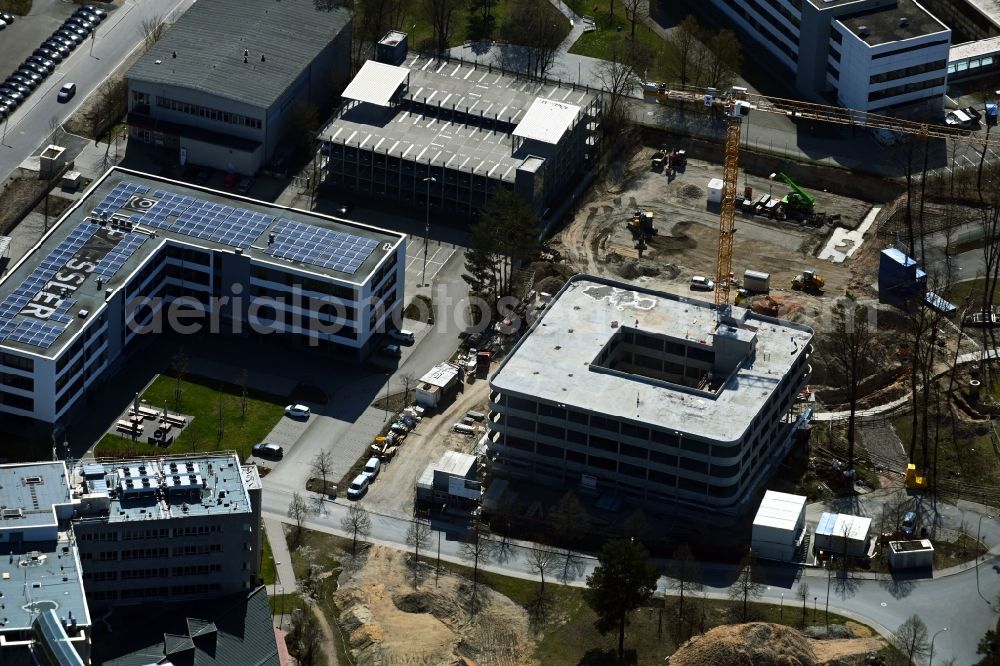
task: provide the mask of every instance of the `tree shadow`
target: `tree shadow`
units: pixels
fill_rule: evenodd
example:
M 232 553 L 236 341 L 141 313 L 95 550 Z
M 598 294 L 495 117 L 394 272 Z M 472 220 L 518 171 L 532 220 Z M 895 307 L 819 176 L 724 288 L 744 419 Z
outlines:
M 915 587 L 915 583 L 910 579 L 893 576 L 888 578 L 881 579 L 879 583 L 884 588 L 896 599 L 901 599 L 910 595 Z
M 541 588 L 538 588 L 527 606 L 529 625 L 535 631 L 541 630 L 546 624 L 550 614 L 556 604 L 554 597 L 548 593 L 543 594 Z
M 638 664 L 636 649 L 626 649 L 622 661 L 618 661 L 617 649 L 606 649 L 594 648 L 587 651 L 578 663 L 578 666 L 618 666 L 619 664 L 630 665 Z
M 577 580 L 582 576 L 585 569 L 585 564 L 583 558 L 571 553 L 562 553 L 559 565 L 559 572 L 557 577 L 564 585 L 573 580 Z
M 839 572 L 834 575 L 833 586 L 834 592 L 844 601 L 850 596 L 854 596 L 860 585 L 860 580 L 851 576 L 849 572 Z

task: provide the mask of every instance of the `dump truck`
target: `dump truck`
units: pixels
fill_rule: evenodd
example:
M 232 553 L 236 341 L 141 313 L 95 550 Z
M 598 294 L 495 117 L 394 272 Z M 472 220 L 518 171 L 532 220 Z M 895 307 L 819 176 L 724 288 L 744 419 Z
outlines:
M 792 289 L 815 293 L 821 293 L 825 284 L 825 279 L 821 276 L 817 274 L 812 270 L 805 270 L 803 273 L 793 278 L 792 285 Z

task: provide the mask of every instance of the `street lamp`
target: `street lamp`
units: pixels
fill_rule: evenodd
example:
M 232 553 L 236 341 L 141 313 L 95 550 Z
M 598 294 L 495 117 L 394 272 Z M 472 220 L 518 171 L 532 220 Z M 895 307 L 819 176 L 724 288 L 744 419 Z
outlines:
M 932 640 L 930 645 L 929 660 L 929 666 L 933 666 L 934 642 L 937 636 L 942 633 L 948 631 L 948 627 L 944 627 L 938 631 L 932 636 Z
M 828 575 L 828 583 L 826 599 L 826 609 L 825 611 L 827 632 L 829 629 L 829 606 L 830 590 L 832 579 L 831 561 L 824 561 L 824 565 L 827 569 Z M 820 553 L 820 557 L 823 558 L 823 552 L 821 549 Z
M 781 598 L 779 610 L 779 620 L 782 624 L 783 622 L 783 602 L 784 594 L 782 591 L 781 596 Z
M 987 518 L 993 519 L 993 515 L 981 514 L 977 527 L 977 540 L 975 545 L 976 551 L 976 567 L 975 565 L 976 573 L 977 591 L 982 598 L 990 605 L 992 606 L 991 602 L 980 592 L 979 572 L 979 566 L 980 558 L 978 550 L 981 544 L 981 526 L 983 518 Z
M 437 182 L 435 177 L 429 176 L 422 180 L 427 184 L 426 193 L 426 207 L 425 224 L 424 247 L 423 268 L 422 281 L 421 286 L 426 286 L 426 270 L 428 250 L 429 234 L 430 195 L 430 183 Z

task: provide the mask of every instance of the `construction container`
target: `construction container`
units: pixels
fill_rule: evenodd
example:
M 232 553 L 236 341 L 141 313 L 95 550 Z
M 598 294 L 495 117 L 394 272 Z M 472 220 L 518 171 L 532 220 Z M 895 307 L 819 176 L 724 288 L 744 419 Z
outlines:
M 889 542 L 888 562 L 892 570 L 913 569 L 923 568 L 928 569 L 933 568 L 933 560 L 934 548 L 929 540 L 899 541 Z
M 723 195 L 724 183 L 722 179 L 715 178 L 710 180 L 707 187 L 707 200 L 709 204 L 721 204 Z
M 790 562 L 794 560 L 796 551 L 805 533 L 805 509 L 806 497 L 767 490 L 753 522 L 751 546 L 754 556 L 763 559 Z
M 767 293 L 769 290 L 769 281 L 770 277 L 768 273 L 751 270 L 744 270 L 742 287 L 749 291 L 760 293 Z
M 986 113 L 985 118 L 987 126 L 996 126 L 998 123 L 998 106 L 996 102 L 986 102 L 985 107 Z

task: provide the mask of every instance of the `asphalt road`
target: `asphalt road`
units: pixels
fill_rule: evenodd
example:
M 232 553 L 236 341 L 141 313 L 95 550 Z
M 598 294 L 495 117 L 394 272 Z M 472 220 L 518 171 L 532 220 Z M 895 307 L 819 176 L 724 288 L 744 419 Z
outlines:
M 972 568 L 938 578 L 917 580 L 841 578 L 822 569 L 806 569 L 801 578 L 796 568 L 761 563 L 755 566 L 755 575 L 766 579 L 762 600 L 789 606 L 789 613 L 800 612 L 801 602 L 797 596 L 798 585 L 803 580 L 809 585 L 808 607 L 817 606 L 822 619 L 829 588 L 829 610 L 872 625 L 885 636 L 891 635 L 911 614 L 919 614 L 932 634 L 945 627 L 949 630 L 939 635 L 935 643 L 935 658 L 940 661 L 953 656 L 958 664 L 974 663 L 977 642 L 996 622 L 1000 605 L 995 605 L 1000 594 L 1000 545 L 993 548 L 977 570 Z M 346 535 L 340 524 L 351 503 L 345 499 L 323 502 L 312 499 L 306 527 Z M 496 558 L 485 569 L 522 578 L 536 579 L 525 555 L 530 544 L 512 543 L 501 548 Z M 369 541 L 408 551 L 405 539 L 408 519 L 371 514 L 372 528 Z M 289 522 L 287 510 L 294 488 L 277 484 L 269 475 L 265 480 L 262 509 L 264 515 Z M 728 587 L 735 574 L 733 567 L 721 565 L 702 565 L 706 593 L 713 598 L 727 598 Z M 596 564 L 596 558 L 585 554 L 576 554 L 565 569 L 566 583 L 582 586 Z M 440 552 L 443 559 L 463 563 L 458 532 L 445 525 L 432 525 L 440 535 Z M 987 517 L 982 522 L 984 540 L 995 545 L 1000 537 L 1000 524 Z M 948 511 L 964 512 L 975 530 L 979 515 L 968 508 L 951 507 Z M 439 541 L 432 536 L 430 550 L 436 553 Z M 665 591 L 667 578 L 661 576 L 658 590 Z M 562 579 L 565 562 L 561 563 L 556 576 Z
M 125 0 L 97 27 L 92 56 L 90 40 L 80 44 L 29 97 L 7 121 L 0 149 L 0 181 L 5 180 L 13 170 L 32 154 L 36 154 L 56 126 L 66 121 L 80 106 L 143 41 L 142 22 L 173 15 L 187 8 L 193 0 Z M 35 2 L 31 13 L 0 33 L 0 41 L 6 45 L 0 51 L 0 61 L 15 64 L 33 51 L 73 10 L 73 5 L 55 0 L 41 0 Z M 65 82 L 76 82 L 77 95 L 65 105 L 56 101 L 58 90 Z

